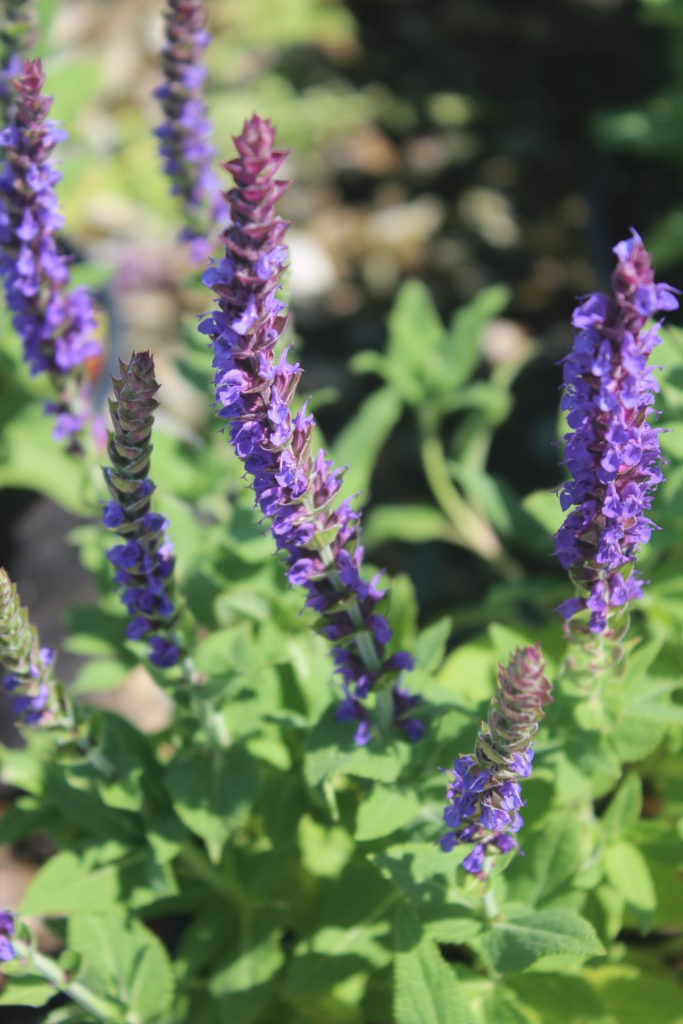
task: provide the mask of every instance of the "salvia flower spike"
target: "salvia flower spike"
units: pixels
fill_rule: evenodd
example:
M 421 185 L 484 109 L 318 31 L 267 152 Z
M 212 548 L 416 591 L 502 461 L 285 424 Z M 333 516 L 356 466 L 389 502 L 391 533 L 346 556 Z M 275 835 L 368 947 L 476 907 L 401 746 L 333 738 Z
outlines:
M 659 383 L 647 363 L 651 351 L 659 343 L 658 324 L 648 326 L 649 318 L 679 307 L 671 286 L 655 283 L 649 255 L 636 231 L 632 229 L 632 236 L 614 247 L 618 262 L 612 277 L 613 298 L 598 292 L 584 297 L 574 312 L 572 322 L 577 332 L 571 353 L 565 358 L 563 371 L 565 391 L 562 403 L 571 432 L 565 436 L 564 458 L 570 477 L 560 491 L 561 508 L 569 513 L 555 537 L 555 551 L 563 567 L 569 570 L 580 594 L 561 603 L 558 610 L 565 620 L 586 609 L 590 614 L 588 628 L 593 634 L 614 633 L 613 624 L 628 602 L 642 596 L 642 581 L 634 567 L 639 548 L 649 540 L 654 525 L 647 515 L 662 475 L 658 428 L 649 423 Z
M 45 724 L 54 719 L 60 703 L 53 675 L 54 652 L 50 647 L 41 647 L 36 629 L 31 625 L 26 608 L 21 605 L 17 590 L 5 570 L 0 568 L 0 669 L 2 673 L 2 688 L 13 697 L 12 706 L 14 713 L 21 717 L 27 725 Z
M 152 426 L 157 403 L 154 396 L 158 390 L 152 356 L 147 352 L 133 353 L 128 364 L 120 363 L 121 379 L 113 379 L 114 399 L 109 402 L 114 431 L 109 436 L 108 449 L 111 465 L 103 471 L 112 498 L 103 508 L 103 523 L 123 539 L 106 553 L 116 570 L 114 581 L 122 587 L 121 600 L 131 616 L 125 634 L 131 639 L 147 638 L 151 662 L 159 667 L 170 667 L 178 662 L 182 651 L 172 632 L 177 616 L 173 596 L 173 547 L 166 535 L 168 521 L 150 509 L 154 485 L 149 478 Z
M 441 850 L 448 852 L 461 843 L 473 843 L 474 847 L 462 863 L 466 871 L 484 878 L 486 857 L 497 852 L 506 853 L 519 847 L 515 837 L 523 823 L 519 810 L 523 805 L 519 780 L 531 775 L 533 755 L 532 742 L 545 706 L 551 699 L 551 687 L 544 675 L 545 666 L 539 645 L 516 650 L 507 667 L 499 666 L 496 691 L 491 701 L 487 722 L 482 724 L 475 743 L 474 753 L 458 757 L 449 773 L 448 800 L 442 816 L 449 832 L 440 839 Z
M 169 0 L 166 12 L 166 43 L 161 54 L 164 81 L 155 91 L 165 115 L 165 121 L 155 130 L 165 170 L 172 183 L 172 192 L 180 196 L 184 205 L 187 223 L 180 237 L 190 243 L 191 256 L 195 262 L 204 262 L 209 253 L 209 220 L 227 221 L 227 211 L 220 194 L 219 183 L 212 166 L 216 153 L 211 141 L 211 127 L 203 96 L 206 69 L 202 62 L 202 55 L 209 41 L 203 0 Z
M 320 632 L 333 643 L 333 657 L 346 695 L 338 710 L 338 719 L 356 721 L 355 741 L 362 745 L 370 739 L 372 717 L 364 700 L 376 691 L 379 721 L 398 726 L 414 741 L 423 731 L 422 723 L 411 714 L 418 698 L 410 696 L 396 678 L 399 671 L 413 666 L 409 655 L 400 651 L 389 656 L 385 650 L 392 634 L 387 620 L 375 610 L 383 594 L 378 577 L 367 583 L 359 574 L 363 556 L 359 535 L 359 517 L 346 501 L 335 504 L 343 475 L 322 452 L 311 454 L 314 421 L 305 406 L 292 416 L 290 406 L 302 369 L 288 360 L 287 350 L 276 359 L 274 350 L 286 322 L 283 303 L 276 297 L 288 253 L 284 240 L 287 224 L 275 212 L 275 204 L 289 183 L 276 177 L 286 154 L 273 148 L 274 132 L 270 123 L 254 115 L 235 139 L 238 156 L 223 166 L 233 177 L 236 186 L 225 195 L 231 211 L 231 225 L 224 231 L 225 256 L 206 270 L 202 281 L 216 293 L 218 308 L 200 323 L 200 331 L 211 338 L 214 348 L 216 403 L 229 428 L 231 443 L 253 481 L 257 507 L 270 523 L 278 550 L 285 554 L 289 582 L 306 588 L 306 604 L 321 615 Z
M 8 961 L 14 959 L 15 955 L 15 951 L 12 943 L 12 939 L 15 929 L 15 924 L 14 915 L 8 910 L 0 910 L 0 962 Z
M 92 336 L 96 326 L 90 295 L 85 288 L 69 288 L 69 260 L 59 252 L 56 237 L 64 221 L 58 212 L 54 187 L 61 177 L 50 158 L 55 144 L 67 136 L 56 123 L 46 118 L 53 100 L 42 95 L 44 76 L 40 60 L 26 61 L 22 73 L 12 81 L 18 100 L 12 107 L 9 124 L 0 134 L 0 144 L 5 148 L 5 163 L 0 174 L 0 273 L 3 279 L 7 304 L 12 313 L 14 326 L 22 340 L 24 357 L 34 375 L 43 372 L 50 374 L 58 394 L 58 402 L 48 404 L 48 411 L 58 414 L 54 434 L 56 439 L 75 438 L 91 414 L 84 376 L 85 361 L 100 354 L 100 346 Z

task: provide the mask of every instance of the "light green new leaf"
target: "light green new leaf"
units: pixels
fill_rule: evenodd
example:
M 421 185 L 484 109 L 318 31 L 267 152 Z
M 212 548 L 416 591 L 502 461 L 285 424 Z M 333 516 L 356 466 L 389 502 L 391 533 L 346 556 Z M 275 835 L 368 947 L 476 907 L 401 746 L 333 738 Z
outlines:
M 31 882 L 24 896 L 19 909 L 21 914 L 30 915 L 57 916 L 107 910 L 115 905 L 119 897 L 119 865 L 111 862 L 98 867 L 88 867 L 82 858 L 70 851 L 65 850 L 57 853 L 46 862 Z
M 103 995 L 120 1000 L 129 1011 L 130 1017 L 144 1024 L 165 1021 L 173 1004 L 174 982 L 172 966 L 167 952 L 161 941 L 137 919 L 127 918 L 123 912 L 117 909 L 102 915 L 87 914 L 74 916 L 69 922 L 68 937 L 69 948 L 82 955 L 82 978 L 85 983 Z
M 630 772 L 623 780 L 602 818 L 602 824 L 605 834 L 608 838 L 615 838 L 632 828 L 638 821 L 641 814 L 643 797 L 641 780 L 637 772 Z
M 380 452 L 400 418 L 403 405 L 398 394 L 389 388 L 381 388 L 367 398 L 335 438 L 331 453 L 337 466 L 349 465 L 344 477 L 343 492 L 345 496 L 360 493 L 360 505 L 365 505 L 369 499 L 371 478 Z
M 388 835 L 410 822 L 418 815 L 421 805 L 420 798 L 415 790 L 382 785 L 376 782 L 370 794 L 363 802 L 358 810 L 355 837 L 358 841 L 369 841 Z
M 56 992 L 54 986 L 38 976 L 11 976 L 7 970 L 8 977 L 3 990 L 0 994 L 0 1006 L 42 1007 L 56 996 Z M 6 968 L 3 963 L 3 974 Z
M 515 908 L 514 914 L 495 922 L 489 931 L 479 936 L 474 942 L 493 969 L 502 972 L 520 971 L 547 954 L 568 954 L 585 957 L 604 955 L 604 950 L 592 926 L 574 911 L 557 909 L 536 911 Z
M 457 388 L 469 380 L 481 358 L 481 333 L 485 325 L 504 310 L 510 299 L 510 290 L 502 285 L 495 285 L 480 290 L 474 298 L 455 313 L 450 323 L 444 360 L 445 370 L 443 385 L 450 389 Z
M 454 973 L 443 959 L 434 941 L 428 936 L 423 934 L 419 921 L 408 905 L 404 903 L 397 910 L 394 923 L 394 942 L 396 950 L 394 965 L 394 1017 L 396 1024 L 465 1024 L 468 1019 L 466 1004 Z
M 376 506 L 370 511 L 366 519 L 363 537 L 366 544 L 371 547 L 390 540 L 396 540 L 411 544 L 421 544 L 434 541 L 455 542 L 455 537 L 452 527 L 440 511 L 429 505 L 407 503 L 403 504 Z

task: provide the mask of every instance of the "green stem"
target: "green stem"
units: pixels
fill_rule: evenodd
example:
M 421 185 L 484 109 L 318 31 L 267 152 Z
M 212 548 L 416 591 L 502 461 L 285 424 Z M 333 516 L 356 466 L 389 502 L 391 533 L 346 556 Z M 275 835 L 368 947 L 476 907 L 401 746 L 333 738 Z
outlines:
M 251 906 L 250 901 L 246 899 L 243 891 L 227 873 L 211 864 L 202 851 L 189 837 L 183 843 L 180 853 L 180 860 L 194 876 L 225 898 L 229 899 L 243 909 Z
M 455 543 L 477 554 L 489 563 L 507 580 L 520 579 L 521 572 L 519 567 L 503 548 L 499 538 L 487 520 L 479 515 L 461 495 L 451 480 L 445 455 L 440 437 L 423 424 L 420 452 L 424 473 L 435 500 L 451 525 Z
M 27 968 L 34 970 L 57 989 L 96 1018 L 111 1024 L 123 1023 L 125 1019 L 125 1007 L 121 1004 L 96 994 L 79 981 L 71 979 L 68 973 L 62 969 L 56 961 L 40 953 L 23 940 L 12 939 L 17 958 L 27 962 Z

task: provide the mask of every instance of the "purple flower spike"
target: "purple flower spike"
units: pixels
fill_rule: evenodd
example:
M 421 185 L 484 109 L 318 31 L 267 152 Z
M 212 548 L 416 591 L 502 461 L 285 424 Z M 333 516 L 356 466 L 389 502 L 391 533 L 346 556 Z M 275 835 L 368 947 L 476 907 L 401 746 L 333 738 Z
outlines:
M 61 705 L 53 677 L 54 654 L 51 648 L 41 646 L 36 630 L 30 623 L 26 609 L 21 605 L 17 591 L 4 569 L 0 569 L 0 684 L 5 693 L 12 695 L 12 707 L 15 714 L 22 717 L 26 725 L 47 724 Z
M 398 685 L 397 672 L 413 667 L 409 655 L 402 652 L 386 655 L 392 629 L 375 608 L 383 595 L 376 579 L 367 583 L 359 573 L 364 553 L 360 541 L 359 517 L 346 501 L 336 502 L 343 475 L 322 452 L 311 455 L 314 421 L 305 406 L 292 416 L 291 403 L 302 370 L 298 364 L 289 362 L 287 350 L 276 359 L 274 351 L 286 322 L 283 303 L 276 297 L 288 255 L 283 241 L 288 224 L 275 213 L 275 204 L 289 184 L 276 176 L 287 154 L 273 148 L 274 132 L 271 124 L 254 115 L 234 140 L 239 155 L 225 165 L 236 185 L 225 197 L 230 207 L 231 225 L 224 231 L 225 256 L 206 271 L 202 281 L 216 293 L 218 308 L 204 319 L 198 330 L 210 337 L 214 348 L 216 404 L 227 424 L 232 445 L 253 480 L 257 508 L 270 523 L 278 550 L 284 553 L 289 582 L 303 587 L 307 594 L 306 605 L 321 615 L 320 633 L 333 642 L 333 657 L 346 696 L 338 710 L 339 720 L 356 722 L 355 742 L 365 745 L 371 736 L 370 714 L 364 702 L 374 691 L 378 696 L 377 716 L 382 725 L 396 724 L 412 741 L 420 736 L 423 726 L 410 712 L 417 701 Z
M 149 479 L 149 468 L 154 411 L 158 404 L 154 398 L 159 386 L 156 381 L 152 356 L 144 352 L 132 354 L 129 364 L 120 363 L 121 379 L 113 381 L 115 398 L 109 403 L 114 429 L 107 447 L 112 465 L 103 472 L 113 500 L 104 504 L 103 524 L 118 534 L 124 541 L 108 550 L 107 557 L 116 569 L 114 580 L 122 586 L 121 600 L 131 616 L 125 635 L 130 639 L 147 639 L 152 663 L 163 668 L 176 665 L 183 652 L 172 636 L 172 629 L 177 617 L 173 596 L 173 568 L 172 545 L 166 537 L 167 520 L 149 509 L 154 486 Z
M 551 700 L 550 684 L 543 674 L 545 667 L 539 645 L 516 650 L 507 668 L 499 666 L 496 692 L 491 701 L 487 722 L 482 724 L 476 741 L 474 754 L 457 757 L 451 770 L 443 819 L 449 830 L 440 840 L 441 849 L 447 853 L 462 843 L 475 843 L 474 848 L 462 863 L 465 870 L 485 879 L 484 862 L 489 854 L 517 849 L 519 845 L 514 837 L 523 824 L 519 811 L 523 804 L 519 780 L 530 776 L 533 757 L 532 741 L 543 713 L 543 706 Z
M 639 547 L 648 541 L 654 525 L 646 515 L 652 504 L 654 491 L 662 479 L 658 429 L 649 423 L 659 385 L 647 363 L 650 352 L 659 342 L 658 325 L 646 327 L 647 318 L 678 308 L 678 302 L 670 285 L 655 283 L 649 256 L 638 234 L 632 228 L 632 237 L 614 247 L 618 262 L 612 277 L 613 298 L 597 293 L 583 298 L 574 313 L 572 322 L 577 331 L 572 351 L 563 362 L 565 391 L 562 403 L 571 432 L 565 436 L 564 459 L 571 478 L 560 490 L 561 506 L 569 514 L 554 538 L 556 555 L 579 588 L 580 596 L 566 600 L 557 609 L 565 620 L 586 609 L 590 614 L 588 628 L 592 633 L 612 632 L 616 611 L 642 595 L 642 582 L 634 568 Z
M 93 336 L 96 325 L 90 295 L 84 288 L 69 289 L 69 259 L 59 252 L 56 237 L 64 222 L 58 211 L 54 187 L 61 178 L 51 158 L 54 146 L 67 135 L 55 122 L 46 119 L 53 100 L 42 95 L 44 76 L 40 60 L 26 61 L 20 75 L 11 82 L 17 98 L 11 106 L 7 127 L 0 133 L 0 144 L 5 150 L 5 164 L 0 175 L 0 272 L 14 327 L 22 340 L 24 357 L 33 375 L 43 372 L 50 374 L 59 397 L 45 408 L 56 415 L 55 439 L 70 439 L 73 449 L 78 449 L 76 438 L 90 414 L 88 387 L 84 377 L 86 360 L 100 355 L 100 346 Z
M 227 222 L 227 210 L 220 195 L 218 180 L 212 169 L 215 151 L 211 143 L 211 127 L 203 97 L 206 69 L 202 63 L 202 55 L 209 41 L 203 0 L 168 0 L 166 15 L 166 43 L 161 56 L 165 80 L 155 91 L 167 119 L 154 131 L 160 140 L 159 147 L 165 170 L 172 183 L 172 193 L 181 196 L 188 224 L 181 233 L 181 239 L 189 243 L 192 262 L 203 264 L 211 251 L 208 237 L 209 219 Z
M 9 910 L 0 911 L 0 962 L 8 961 L 14 959 L 15 953 L 11 940 L 15 930 L 15 924 L 14 915 Z

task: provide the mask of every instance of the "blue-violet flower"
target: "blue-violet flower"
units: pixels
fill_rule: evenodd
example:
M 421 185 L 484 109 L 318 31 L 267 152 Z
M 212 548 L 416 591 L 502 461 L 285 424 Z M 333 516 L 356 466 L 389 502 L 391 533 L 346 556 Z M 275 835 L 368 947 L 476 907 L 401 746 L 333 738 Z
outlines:
M 5 149 L 5 162 L 0 175 L 0 268 L 8 306 L 13 315 L 13 324 L 22 340 L 24 357 L 32 373 L 49 372 L 59 395 L 58 402 L 49 404 L 48 411 L 58 413 L 55 437 L 74 437 L 91 414 L 83 374 L 86 360 L 99 355 L 100 347 L 92 335 L 96 325 L 90 295 L 85 288 L 69 289 L 68 258 L 59 252 L 56 235 L 64 223 L 58 211 L 54 186 L 62 178 L 50 159 L 54 146 L 67 135 L 56 123 L 46 119 L 53 99 L 42 96 L 44 77 L 40 60 L 26 61 L 20 76 L 11 82 L 19 98 L 11 108 L 9 125 L 0 133 L 0 143 Z
M 60 703 L 53 676 L 54 653 L 50 647 L 41 647 L 36 630 L 29 621 L 27 610 L 21 606 L 17 590 L 5 570 L 0 568 L 0 668 L 3 672 L 2 687 L 6 692 L 13 695 L 12 709 L 27 725 L 45 724 L 59 707 Z
M 551 687 L 544 675 L 545 666 L 539 645 L 516 650 L 507 667 L 499 666 L 496 691 L 491 701 L 487 722 L 482 724 L 476 740 L 474 753 L 459 757 L 454 762 L 447 793 L 448 801 L 442 818 L 450 831 L 440 839 L 441 850 L 448 852 L 460 843 L 473 843 L 474 847 L 462 863 L 465 870 L 480 877 L 485 877 L 484 863 L 487 855 L 498 852 L 506 853 L 519 847 L 515 835 L 524 824 L 518 810 L 523 805 L 519 780 L 531 775 L 533 755 L 532 742 L 545 706 L 551 699 Z
M 564 460 L 571 477 L 559 492 L 563 511 L 573 507 L 555 537 L 555 551 L 563 567 L 568 569 L 581 594 L 562 603 L 557 610 L 566 620 L 586 608 L 590 613 L 589 628 L 594 634 L 606 631 L 613 611 L 642 596 L 642 581 L 634 568 L 639 547 L 648 541 L 654 525 L 646 514 L 652 504 L 654 490 L 662 479 L 658 429 L 649 423 L 659 385 L 647 363 L 650 352 L 659 343 L 658 324 L 647 327 L 648 318 L 679 307 L 671 286 L 655 283 L 649 256 L 638 233 L 632 230 L 632 237 L 614 246 L 618 262 L 612 277 L 613 298 L 597 292 L 583 298 L 573 314 L 572 323 L 577 332 L 572 351 L 564 360 L 563 371 L 565 390 L 562 402 L 572 432 L 565 435 Z
M 155 378 L 153 357 L 147 352 L 133 353 L 128 364 L 120 363 L 121 379 L 113 379 L 114 399 L 109 402 L 114 431 L 109 434 L 108 449 L 111 465 L 103 471 L 112 499 L 103 507 L 103 523 L 125 541 L 109 549 L 106 556 L 116 569 L 114 581 L 122 587 L 121 600 L 131 616 L 125 634 L 130 639 L 147 638 L 152 663 L 160 667 L 170 667 L 178 661 L 182 652 L 171 632 L 177 616 L 173 596 L 173 546 L 166 536 L 168 521 L 150 509 L 150 499 L 155 487 L 149 478 L 152 426 L 157 403 L 154 397 L 159 387 Z
M 202 63 L 202 54 L 210 40 L 203 0 L 169 0 L 166 12 L 166 44 L 161 53 L 164 81 L 153 93 L 160 100 L 166 119 L 155 131 L 160 140 L 159 147 L 166 173 L 172 181 L 172 193 L 182 197 L 188 224 L 181 233 L 182 240 L 189 242 L 192 259 L 197 263 L 204 262 L 210 251 L 209 218 L 226 222 L 227 212 L 220 194 L 219 182 L 211 167 L 216 154 L 211 142 L 211 127 L 203 96 L 203 91 L 207 70 Z
M 14 915 L 9 910 L 4 910 L 0 912 L 0 962 L 8 961 L 15 958 L 15 951 L 11 941 L 15 928 Z
M 382 724 L 399 726 L 412 741 L 418 738 L 425 727 L 410 712 L 417 699 L 408 695 L 395 678 L 399 670 L 413 667 L 410 655 L 400 651 L 389 656 L 385 650 L 393 631 L 375 607 L 384 595 L 377 576 L 368 583 L 359 573 L 364 553 L 359 541 L 359 517 L 346 499 L 334 506 L 343 475 L 322 452 L 311 454 L 314 420 L 304 406 L 293 416 L 289 408 L 302 370 L 298 363 L 289 363 L 287 350 L 276 359 L 274 350 L 286 322 L 283 303 L 276 297 L 288 253 L 283 240 L 287 226 L 273 208 L 289 183 L 275 176 L 287 154 L 273 149 L 274 131 L 270 123 L 255 116 L 245 123 L 242 133 L 234 140 L 239 156 L 223 165 L 232 175 L 236 186 L 224 195 L 231 209 L 231 225 L 224 231 L 225 257 L 213 263 L 202 279 L 216 294 L 219 308 L 205 318 L 198 329 L 210 337 L 214 348 L 215 385 L 219 415 L 228 421 L 231 443 L 253 481 L 257 507 L 269 521 L 278 550 L 285 553 L 289 582 L 306 588 L 306 605 L 321 615 L 320 633 L 333 642 L 333 657 L 346 695 L 338 710 L 338 719 L 356 721 L 355 743 L 364 744 L 370 739 L 371 717 L 365 702 L 373 690 L 377 695 L 377 717 Z

